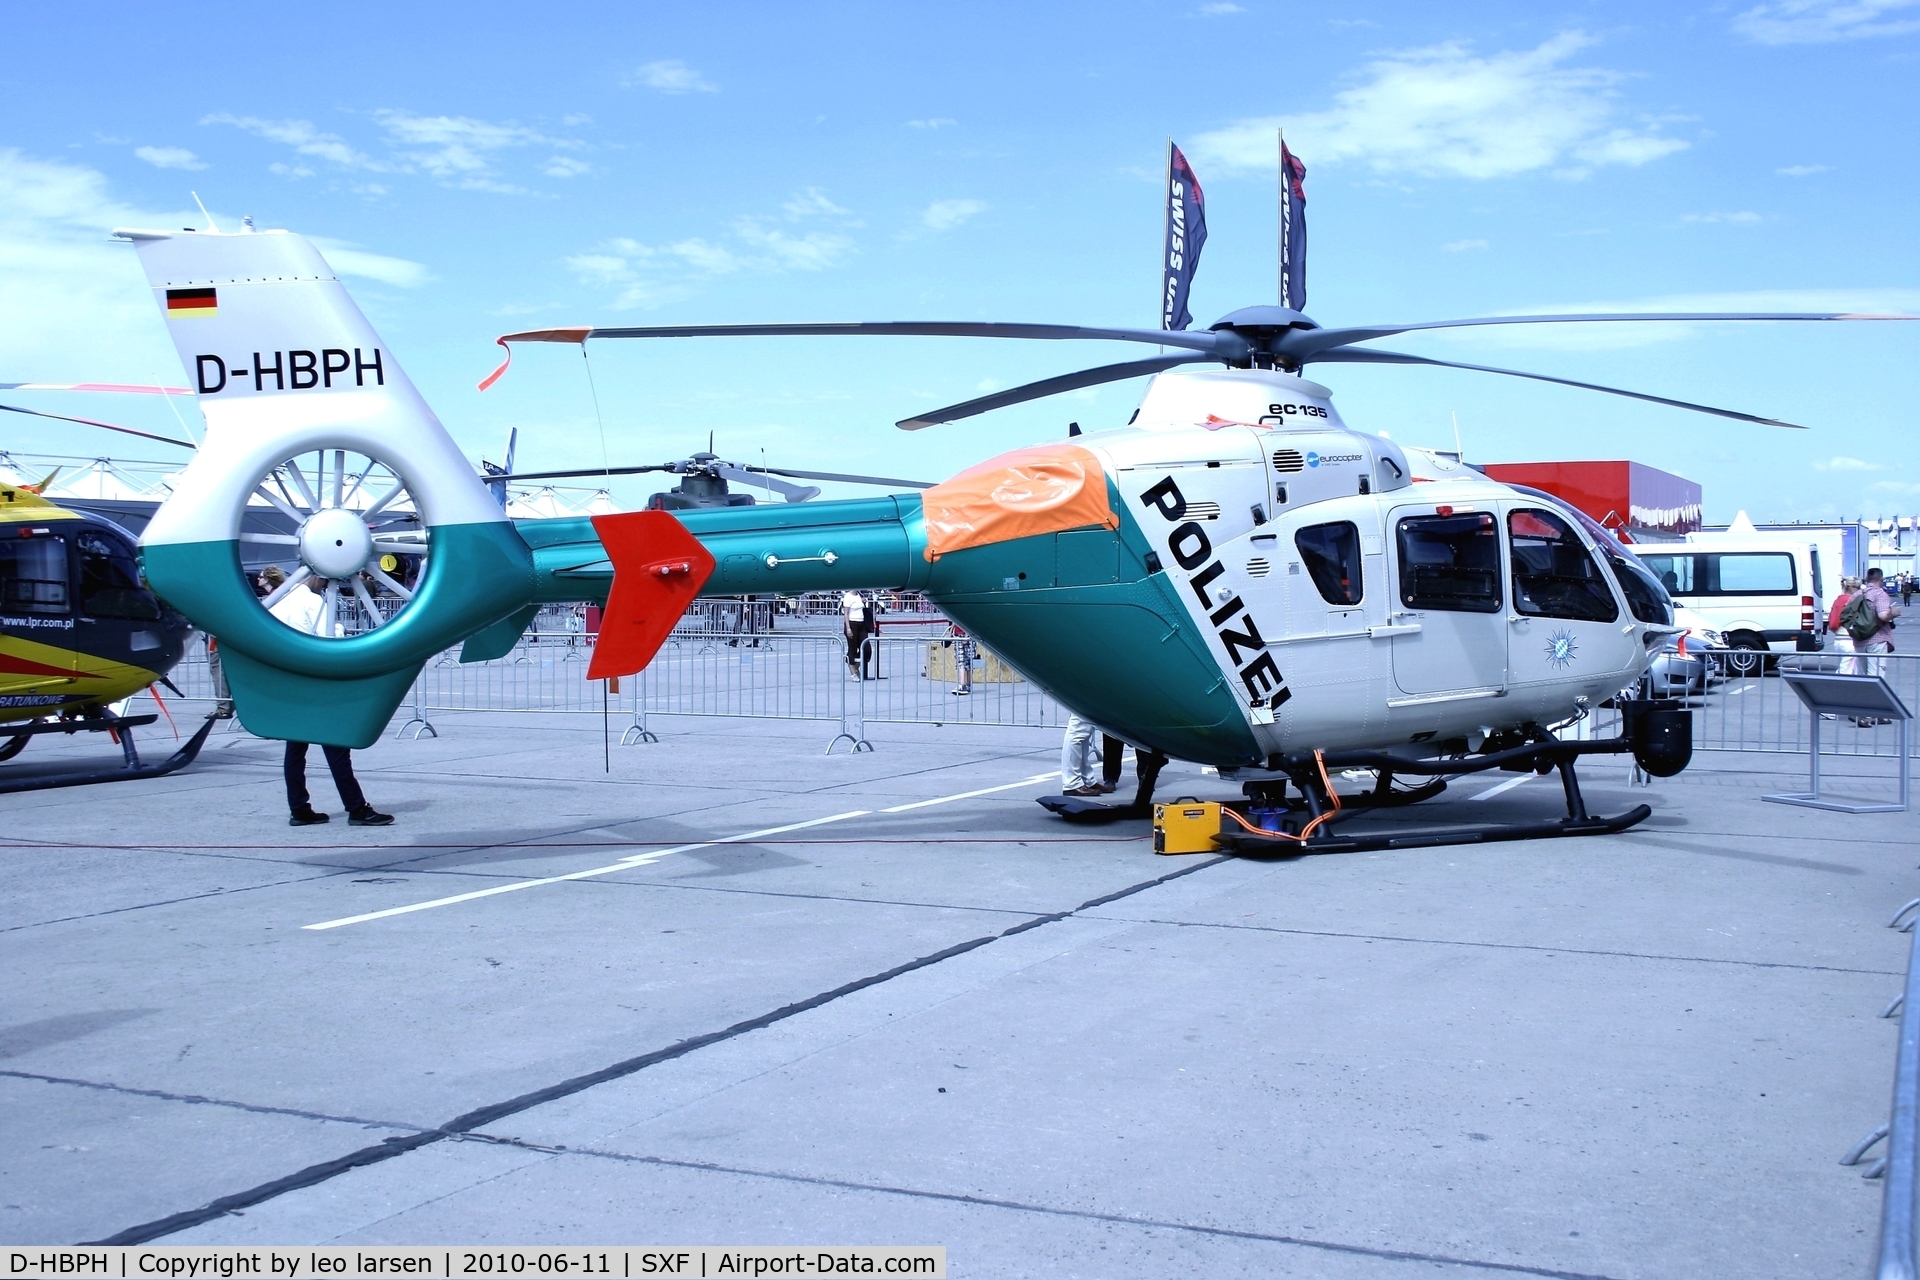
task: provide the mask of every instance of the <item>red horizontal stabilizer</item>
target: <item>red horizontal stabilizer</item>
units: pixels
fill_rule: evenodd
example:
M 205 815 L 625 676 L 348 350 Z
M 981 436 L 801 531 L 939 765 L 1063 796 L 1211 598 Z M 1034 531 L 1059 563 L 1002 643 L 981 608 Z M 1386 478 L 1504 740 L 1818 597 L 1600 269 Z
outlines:
M 592 523 L 614 567 L 613 583 L 587 674 L 593 680 L 638 673 L 649 663 L 715 569 L 714 556 L 671 514 L 664 510 L 593 516 Z

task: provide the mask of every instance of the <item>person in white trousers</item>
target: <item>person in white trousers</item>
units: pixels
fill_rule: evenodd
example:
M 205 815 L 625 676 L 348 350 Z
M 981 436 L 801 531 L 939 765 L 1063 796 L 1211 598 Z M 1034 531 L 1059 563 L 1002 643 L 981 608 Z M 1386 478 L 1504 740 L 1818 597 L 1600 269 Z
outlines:
M 1099 731 L 1098 727 L 1075 714 L 1069 717 L 1063 741 L 1061 761 L 1062 795 L 1088 797 L 1105 794 L 1093 772 L 1098 755 L 1093 744 L 1094 737 Z

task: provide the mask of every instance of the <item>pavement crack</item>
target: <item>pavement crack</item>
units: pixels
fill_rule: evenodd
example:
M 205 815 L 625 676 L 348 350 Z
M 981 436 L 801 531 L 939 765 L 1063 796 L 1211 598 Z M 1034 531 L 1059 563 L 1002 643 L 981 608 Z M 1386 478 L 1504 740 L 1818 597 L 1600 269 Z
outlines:
M 442 1141 L 465 1139 L 501 1120 L 781 1022 L 843 998 L 1031 930 L 1146 891 L 1234 859 L 1219 855 L 1089 900 L 1072 909 L 1040 915 L 999 932 L 970 939 L 711 1032 L 689 1037 L 664 1047 L 508 1099 L 469 1110 L 435 1129 L 416 1130 L 305 1168 L 194 1208 L 125 1229 L 103 1239 L 83 1243 L 114 1246 L 143 1244 L 329 1180 L 357 1168 L 375 1164 Z M 1570 1273 L 1531 1272 L 1556 1276 Z
M 1653 953 L 1530 944 L 1507 943 L 1280 927 L 1220 922 L 1103 916 L 1092 918 L 1121 923 L 1150 924 L 1172 927 L 1250 931 L 1299 936 L 1407 943 L 1425 945 L 1522 951 L 1557 955 L 1561 954 L 1715 965 L 1762 969 L 1777 969 L 1900 978 L 1900 971 Z
M 423 1127 L 407 1123 L 325 1113 L 299 1109 L 129 1086 L 107 1082 L 57 1076 L 0 1068 L 0 1078 L 9 1078 L 193 1105 L 206 1105 L 257 1114 L 283 1116 L 372 1128 L 383 1128 L 409 1132 L 424 1132 Z
M 887 1195 L 1080 1220 L 1272 1244 L 1377 1259 L 1443 1265 L 1563 1280 L 1617 1280 L 1604 1274 L 1576 1272 L 1555 1268 L 1364 1245 L 1286 1234 L 1072 1208 L 966 1193 L 941 1191 L 775 1171 L 658 1156 L 637 1155 L 590 1148 L 552 1148 L 500 1138 L 499 1143 L 542 1153 L 581 1156 L 633 1164 L 770 1180 L 785 1183 Z

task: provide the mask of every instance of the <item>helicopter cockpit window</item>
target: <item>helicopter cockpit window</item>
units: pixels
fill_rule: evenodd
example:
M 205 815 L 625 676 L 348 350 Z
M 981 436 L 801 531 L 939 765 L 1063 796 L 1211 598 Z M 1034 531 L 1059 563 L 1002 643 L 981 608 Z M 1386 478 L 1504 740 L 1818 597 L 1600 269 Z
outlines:
M 1401 598 L 1406 608 L 1492 613 L 1501 608 L 1499 535 L 1497 521 L 1492 514 L 1462 513 L 1404 518 L 1397 525 Z
M 69 610 L 69 575 L 66 541 L 57 534 L 39 533 L 21 537 L 12 529 L 0 528 L 0 612 L 36 615 L 65 615 Z
M 92 617 L 155 620 L 161 615 L 155 597 L 141 585 L 138 569 L 130 548 L 107 534 L 85 529 L 75 537 L 80 557 L 80 593 L 83 611 Z
M 1354 605 L 1361 602 L 1363 594 L 1362 562 L 1357 527 L 1351 522 L 1342 521 L 1304 527 L 1295 535 L 1296 546 L 1316 588 L 1328 603 L 1338 605 Z
M 1611 623 L 1618 618 L 1618 606 L 1602 571 L 1567 522 L 1551 512 L 1529 509 L 1510 512 L 1508 519 L 1512 563 L 1514 608 L 1521 615 Z

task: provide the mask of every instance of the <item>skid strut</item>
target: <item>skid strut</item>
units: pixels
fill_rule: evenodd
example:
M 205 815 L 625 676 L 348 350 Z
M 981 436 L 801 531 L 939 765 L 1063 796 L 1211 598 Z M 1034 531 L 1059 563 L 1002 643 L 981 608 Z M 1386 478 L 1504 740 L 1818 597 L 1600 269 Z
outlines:
M 0 736 L 21 736 L 51 733 L 113 732 L 123 752 L 123 765 L 117 768 L 89 768 L 69 773 L 31 773 L 24 776 L 0 776 L 0 794 L 165 776 L 187 766 L 196 758 L 216 720 L 210 715 L 195 734 L 161 763 L 143 763 L 133 740 L 133 729 L 157 721 L 157 713 L 127 717 L 104 713 L 44 724 L 10 727 L 0 731 Z
M 1311 753 L 1287 758 L 1286 768 L 1305 796 L 1304 823 L 1291 813 L 1287 824 L 1295 829 L 1275 832 L 1248 829 L 1231 819 L 1215 841 L 1221 848 L 1241 854 L 1276 856 L 1377 850 L 1618 833 L 1650 817 L 1652 809 L 1644 803 L 1613 817 L 1589 814 L 1574 766 L 1581 755 L 1631 753 L 1633 746 L 1625 737 L 1611 740 L 1563 742 L 1549 738 L 1469 760 L 1413 761 L 1376 752 Z M 1539 774 L 1559 770 L 1567 809 L 1566 818 L 1539 822 L 1392 829 L 1349 834 L 1334 829 L 1334 823 L 1355 812 L 1380 807 L 1379 786 L 1371 795 L 1344 802 L 1327 784 L 1325 769 L 1367 767 L 1421 775 L 1456 775 L 1500 768 L 1530 768 Z M 1417 791 L 1433 795 L 1431 782 Z

